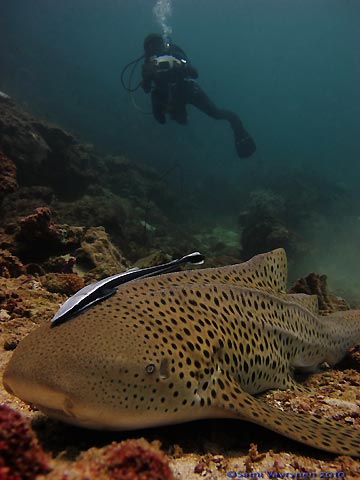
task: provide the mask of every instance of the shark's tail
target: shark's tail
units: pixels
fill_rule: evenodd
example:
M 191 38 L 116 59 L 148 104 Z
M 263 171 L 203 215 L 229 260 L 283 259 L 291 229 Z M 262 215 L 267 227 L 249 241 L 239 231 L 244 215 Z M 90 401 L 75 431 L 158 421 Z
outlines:
M 333 340 L 329 349 L 329 356 L 325 359 L 330 365 L 334 365 L 340 361 L 345 355 L 348 349 L 360 343 L 360 310 L 349 310 L 347 311 L 339 311 L 329 315 L 322 317 L 322 321 L 325 328 Z
M 218 405 L 228 412 L 232 412 L 234 417 L 250 421 L 268 428 L 292 439 L 319 449 L 338 454 L 353 455 L 351 456 L 360 457 L 360 429 L 355 427 L 349 427 L 341 424 L 337 421 L 325 418 L 319 415 L 300 414 L 282 411 L 276 408 L 266 404 L 261 400 L 254 397 L 245 392 L 237 385 L 226 379 L 222 379 L 221 386 L 223 391 L 221 396 L 218 401 Z

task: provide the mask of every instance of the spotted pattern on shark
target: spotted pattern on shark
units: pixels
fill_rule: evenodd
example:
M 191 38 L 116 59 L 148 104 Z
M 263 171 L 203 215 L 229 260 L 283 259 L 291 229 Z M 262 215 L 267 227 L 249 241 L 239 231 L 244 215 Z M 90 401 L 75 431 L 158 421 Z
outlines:
M 292 377 L 293 369 L 315 371 L 323 361 L 333 365 L 343 357 L 348 349 L 360 341 L 360 311 L 339 312 L 325 317 L 318 317 L 316 297 L 286 293 L 287 266 L 285 251 L 278 249 L 238 265 L 165 274 L 124 284 L 115 294 L 62 324 L 52 327 L 48 324 L 41 326 L 19 344 L 4 374 L 4 384 L 7 389 L 25 401 L 34 404 L 49 415 L 71 423 L 93 428 L 110 429 L 134 429 L 206 418 L 236 418 L 251 421 L 303 443 L 330 452 L 360 456 L 360 429 L 344 426 L 334 421 L 307 414 L 301 415 L 278 410 L 257 397 L 260 392 L 275 388 L 298 388 Z

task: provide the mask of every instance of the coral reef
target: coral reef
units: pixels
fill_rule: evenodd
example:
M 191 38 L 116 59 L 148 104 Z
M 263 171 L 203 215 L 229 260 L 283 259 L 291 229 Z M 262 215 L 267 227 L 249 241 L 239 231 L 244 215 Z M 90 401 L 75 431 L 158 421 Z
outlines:
M 18 240 L 27 242 L 28 243 L 52 243 L 59 237 L 59 232 L 51 220 L 51 210 L 46 207 L 40 207 L 34 210 L 36 211 L 20 220 L 20 230 L 18 234 Z
M 48 207 L 54 202 L 54 192 L 50 187 L 44 186 L 24 186 L 20 185 L 16 192 L 9 194 L 5 197 L 0 205 L 0 216 L 2 224 L 8 228 L 13 225 L 19 222 L 21 218 L 31 214 L 39 207 Z
M 98 449 L 91 449 L 82 455 L 78 460 L 74 466 L 74 474 L 70 473 L 67 479 L 71 480 L 77 478 L 102 480 L 174 480 L 174 476 L 165 456 L 156 443 L 150 444 L 144 439 L 137 440 L 128 440 L 118 443 L 115 442 L 99 451 Z
M 57 224 L 88 227 L 103 226 L 117 247 L 131 260 L 135 260 L 148 254 L 150 249 L 159 249 L 172 253 L 192 249 L 191 245 L 196 243 L 193 238 L 168 220 L 170 212 L 177 219 L 179 215 L 177 205 L 181 199 L 167 185 L 163 178 L 151 168 L 138 165 L 123 156 L 102 156 L 96 153 L 91 146 L 81 144 L 71 135 L 58 127 L 35 119 L 12 103 L 0 102 L 0 150 L 16 165 L 19 188 L 5 196 L 0 206 L 0 222 L 7 228 L 17 224 L 20 218 L 35 214 L 37 208 L 50 208 Z M 180 242 L 178 249 L 173 246 Z
M 68 296 L 72 295 L 82 288 L 84 287 L 84 280 L 79 275 L 72 273 L 49 273 L 40 277 L 41 284 L 50 292 L 64 294 Z
M 4 250 L 0 249 L 0 276 L 7 278 L 12 277 L 17 277 L 21 275 L 26 273 L 26 269 L 20 260 L 9 251 L 5 249 Z
M 241 239 L 241 257 L 246 260 L 257 254 L 277 248 L 281 247 L 285 248 L 290 258 L 299 255 L 304 248 L 300 239 L 293 228 L 289 224 L 284 213 L 285 211 L 284 199 L 278 195 L 268 190 L 255 190 L 250 194 L 247 209 L 242 212 L 239 218 L 239 223 L 242 230 Z
M 0 151 L 0 201 L 8 194 L 14 192 L 18 189 L 18 186 L 16 174 L 16 167 L 14 162 Z
M 239 218 L 242 251 L 238 231 L 221 225 L 214 229 L 215 216 L 209 220 L 209 229 L 203 219 L 197 223 L 193 213 L 197 208 L 196 194 L 186 196 L 167 185 L 165 177 L 148 167 L 137 165 L 125 156 L 106 156 L 96 153 L 91 146 L 81 144 L 70 134 L 57 127 L 37 120 L 8 100 L 0 102 L 0 270 L 0 372 L 21 339 L 38 324 L 49 321 L 64 300 L 87 283 L 121 271 L 131 265 L 142 267 L 164 262 L 195 249 L 207 254 L 207 266 L 235 263 L 262 251 L 281 246 L 287 248 L 292 262 L 310 246 L 297 219 L 330 215 L 328 207 L 333 200 L 331 186 L 321 197 L 316 183 L 299 176 L 297 187 L 285 182 L 282 186 L 274 183 L 252 191 Z M 49 480 L 135 479 L 144 480 L 180 479 L 194 480 L 199 478 L 224 479 L 227 471 L 258 472 L 272 471 L 277 472 L 343 472 L 349 478 L 360 478 L 360 463 L 350 458 L 325 455 L 240 422 L 208 420 L 196 423 L 142 431 L 147 440 L 126 440 L 128 433 L 115 434 L 84 431 L 52 421 L 22 403 L 0 388 L 0 480 L 43 478 Z M 360 367 L 359 347 L 354 347 L 338 369 L 319 373 L 306 380 L 310 394 L 290 391 L 266 393 L 268 402 L 285 410 L 304 411 L 326 415 L 346 424 L 360 425 L 359 405 Z M 297 281 L 290 291 L 318 294 L 321 313 L 347 308 L 347 304 L 327 291 L 326 277 L 314 273 Z M 46 458 L 27 423 L 8 404 L 33 421 L 32 425 L 52 460 Z M 168 459 L 160 452 L 154 439 L 163 443 Z M 240 199 L 228 192 L 233 205 L 240 205 Z M 344 192 L 339 189 L 335 191 L 335 198 L 343 198 Z M 185 218 L 190 211 L 192 220 Z
M 64 273 L 72 273 L 74 267 L 76 263 L 76 258 L 68 254 L 64 255 L 61 255 L 47 258 L 49 259 L 43 263 L 42 266 L 47 272 Z
M 52 211 L 47 207 L 38 207 L 34 212 L 19 220 L 19 224 L 8 225 L 6 231 L 11 232 L 1 237 L 0 246 L 9 248 L 0 250 L 0 270 L 3 276 L 17 276 L 25 273 L 36 274 L 43 276 L 47 273 L 74 275 L 74 267 L 77 274 L 86 275 L 89 271 L 89 279 L 100 278 L 119 272 L 126 268 L 126 263 L 118 248 L 112 243 L 103 226 L 89 228 L 55 224 L 52 218 Z M 76 284 L 80 285 L 82 281 L 70 276 L 52 275 L 51 280 L 49 276 L 43 278 L 44 284 L 57 283 L 62 285 L 59 292 L 72 291 Z M 67 282 L 69 287 L 64 287 Z M 50 291 L 54 291 L 53 285 Z
M 72 136 L 56 126 L 35 120 L 31 115 L 21 110 L 12 103 L 0 102 L 0 145 L 5 155 L 14 161 L 17 167 L 19 184 L 26 186 L 44 184 L 48 185 L 56 191 L 62 191 L 63 195 L 76 196 L 91 183 L 96 182 L 96 176 L 92 167 L 92 155 L 84 151 L 84 147 L 79 144 Z
M 327 281 L 327 276 L 318 274 L 313 272 L 306 276 L 297 280 L 294 285 L 290 288 L 289 293 L 304 293 L 310 295 L 317 295 L 319 304 L 319 311 L 325 314 L 340 310 L 347 310 L 350 308 L 345 300 L 328 292 Z
M 39 207 L 32 213 L 23 218 L 20 218 L 18 224 L 13 225 L 14 234 L 12 246 L 10 247 L 12 252 L 21 258 L 24 263 L 35 262 L 40 263 L 45 262 L 48 266 L 50 265 L 48 261 L 52 256 L 72 253 L 80 244 L 84 229 L 80 227 L 71 227 L 67 225 L 58 225 L 53 222 L 51 210 L 47 207 Z
M 33 327 L 38 323 L 50 320 L 59 306 L 66 298 L 58 293 L 51 293 L 43 287 L 38 277 L 27 275 L 23 275 L 13 278 L 0 277 L 0 345 L 3 344 L 6 350 L 12 350 L 16 347 L 20 340 L 26 336 Z
M 84 235 L 81 240 L 80 248 L 75 251 L 75 255 L 78 268 L 82 269 L 89 272 L 90 277 L 101 278 L 117 273 L 125 269 L 124 259 L 119 251 L 111 242 L 108 235 L 103 227 L 93 227 L 85 230 Z
M 256 219 L 252 217 L 252 221 L 243 229 L 241 240 L 241 251 L 243 260 L 247 260 L 257 254 L 281 247 L 290 252 L 293 248 L 292 243 L 294 243 L 294 234 L 290 232 L 286 226 L 273 219 Z
M 48 464 L 48 459 L 37 441 L 33 431 L 28 423 L 20 414 L 9 407 L 0 404 L 0 480 L 35 480 L 39 474 L 47 474 L 50 470 Z

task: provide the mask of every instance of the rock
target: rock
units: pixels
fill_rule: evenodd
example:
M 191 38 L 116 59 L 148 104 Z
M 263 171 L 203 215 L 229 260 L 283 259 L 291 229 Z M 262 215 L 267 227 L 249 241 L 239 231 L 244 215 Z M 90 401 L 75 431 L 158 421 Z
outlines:
M 49 148 L 44 140 L 31 126 L 31 116 L 21 110 L 13 104 L 0 102 L 0 147 L 5 154 L 14 161 L 17 167 L 19 176 L 19 182 L 29 184 L 29 181 L 36 178 L 35 174 L 49 153 Z
M 11 336 L 7 338 L 6 338 L 4 342 L 4 350 L 8 351 L 15 350 L 19 342 L 19 339 L 15 336 Z
M 155 251 L 151 253 L 148 256 L 140 258 L 134 265 L 134 267 L 143 268 L 149 267 L 155 265 L 164 263 L 168 262 L 173 259 L 168 255 L 160 251 Z
M 28 422 L 16 411 L 4 405 L 0 405 L 0 476 L 1 480 L 35 480 L 38 475 L 45 474 L 50 471 L 47 458 L 44 452 L 40 446 Z
M 14 192 L 18 189 L 17 174 L 17 170 L 14 162 L 4 154 L 0 152 L 0 202 L 8 194 Z
M 2 91 L 0 91 L 0 102 L 6 102 L 10 103 L 11 101 L 11 97 L 9 95 Z
M 6 195 L 1 205 L 0 216 L 0 220 L 7 229 L 21 218 L 26 216 L 34 212 L 37 207 L 50 207 L 54 197 L 54 193 L 51 188 L 44 186 L 34 186 L 32 187 L 20 187 L 16 192 Z
M 0 276 L 0 323 L 4 327 L 3 332 L 7 332 L 9 336 L 16 335 L 20 340 L 33 328 L 35 324 L 50 320 L 60 305 L 65 301 L 66 296 L 55 293 L 51 293 L 43 287 L 38 278 L 27 275 L 14 278 L 5 278 Z
M 43 286 L 47 290 L 52 293 L 57 293 L 64 294 L 70 296 L 74 294 L 79 290 L 84 287 L 84 280 L 78 275 L 74 273 L 48 273 L 40 277 L 40 281 Z
M 72 251 L 79 247 L 84 231 L 83 227 L 73 227 L 66 225 L 59 225 L 54 223 L 52 219 L 52 211 L 47 207 L 38 207 L 34 212 L 20 220 L 19 230 L 14 237 L 15 242 L 13 250 L 22 259 L 24 263 L 37 263 L 48 262 L 50 257 L 68 255 L 72 256 Z M 74 260 L 69 259 L 66 263 L 63 258 L 58 264 L 62 263 L 64 267 L 70 269 L 70 264 L 74 265 Z
M 90 190 L 89 194 L 84 195 L 74 202 L 58 202 L 55 207 L 57 216 L 62 223 L 73 225 L 81 225 L 87 227 L 102 225 L 108 232 L 111 228 L 112 233 L 122 237 L 124 226 L 126 223 L 128 215 L 127 210 L 127 202 L 108 191 L 94 188 Z
M 31 121 L 30 126 L 34 128 L 42 137 L 50 148 L 52 150 L 61 150 L 65 149 L 71 145 L 74 145 L 76 142 L 73 136 L 67 132 L 58 127 L 54 125 L 50 125 L 43 122 L 35 121 Z
M 17 277 L 21 275 L 26 273 L 26 268 L 18 258 L 12 254 L 7 250 L 0 250 L 0 276 L 8 278 L 13 277 Z
M 20 231 L 17 238 L 31 242 L 52 242 L 59 236 L 59 232 L 51 219 L 51 210 L 47 207 L 40 207 L 34 210 L 36 211 L 20 220 Z
M 11 317 L 9 313 L 4 309 L 0 309 L 0 323 L 2 322 L 6 322 L 11 319 Z
M 242 249 L 242 259 L 247 260 L 260 253 L 272 250 L 276 248 L 282 247 L 288 252 L 294 251 L 295 236 L 285 225 L 276 220 L 271 218 L 267 219 L 258 219 L 254 218 L 244 229 L 242 233 L 241 243 Z
M 286 212 L 285 199 L 269 190 L 256 190 L 251 193 L 247 209 L 240 214 L 239 223 L 242 230 L 241 243 L 241 258 L 247 260 L 251 258 L 255 255 L 281 247 L 286 249 L 289 258 L 297 256 L 304 248 L 293 228 L 288 224 Z
M 108 235 L 103 227 L 93 227 L 86 230 L 81 242 L 81 247 L 75 251 L 77 266 L 80 270 L 87 274 L 86 278 L 90 280 L 102 278 L 118 273 L 126 269 L 125 261 L 120 252 L 112 243 Z
M 87 151 L 85 147 L 79 144 L 72 135 L 55 125 L 51 125 L 43 121 L 36 120 L 28 113 L 23 111 L 13 103 L 0 102 L 0 149 L 16 164 L 18 175 L 18 181 L 21 186 L 40 185 L 47 185 L 54 189 L 59 195 L 67 198 L 81 195 L 89 185 L 99 181 L 91 165 L 98 162 L 95 155 Z
M 65 273 L 73 273 L 73 269 L 76 263 L 76 258 L 68 254 L 67 255 L 63 255 L 50 257 L 47 261 L 43 262 L 42 268 L 48 272 Z M 41 273 L 45 275 L 45 272 Z
M 165 455 L 154 442 L 150 445 L 145 439 L 133 440 L 132 439 L 123 441 L 119 443 L 114 442 L 101 450 L 95 449 L 91 449 L 80 457 L 80 459 L 75 463 L 74 475 L 70 474 L 70 479 L 80 478 L 92 480 L 104 479 L 109 480 L 175 480 Z
M 319 304 L 319 311 L 322 313 L 329 313 L 341 310 L 349 310 L 350 308 L 345 300 L 328 292 L 327 281 L 327 276 L 318 274 L 313 272 L 305 277 L 298 279 L 290 289 L 288 293 L 304 293 L 310 295 L 317 295 Z

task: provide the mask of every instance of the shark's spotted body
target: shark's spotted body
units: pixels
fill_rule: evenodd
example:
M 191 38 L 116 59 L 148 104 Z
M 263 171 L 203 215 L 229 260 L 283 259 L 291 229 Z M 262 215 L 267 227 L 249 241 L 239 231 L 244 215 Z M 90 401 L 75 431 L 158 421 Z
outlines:
M 295 386 L 291 374 L 294 368 L 316 369 L 323 361 L 334 364 L 343 357 L 347 349 L 360 341 L 360 311 L 343 312 L 325 317 L 317 317 L 317 299 L 308 295 L 285 295 L 287 269 L 285 251 L 279 249 L 238 265 L 168 274 L 134 281 L 124 285 L 112 296 L 70 320 L 56 326 L 44 325 L 33 332 L 18 346 L 4 374 L 4 384 L 7 389 L 27 402 L 32 403 L 50 415 L 75 424 L 96 428 L 129 429 L 172 423 L 207 417 L 231 417 L 252 421 L 304 443 L 333 452 L 360 456 L 360 430 L 340 425 L 336 422 L 309 415 L 299 415 L 283 412 L 265 404 L 253 395 L 268 389 Z

